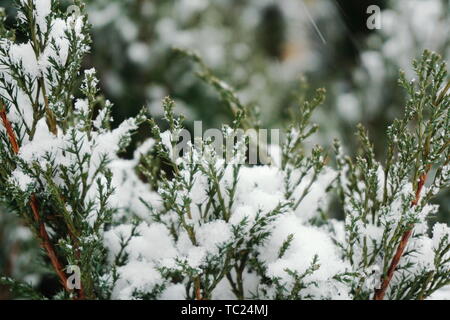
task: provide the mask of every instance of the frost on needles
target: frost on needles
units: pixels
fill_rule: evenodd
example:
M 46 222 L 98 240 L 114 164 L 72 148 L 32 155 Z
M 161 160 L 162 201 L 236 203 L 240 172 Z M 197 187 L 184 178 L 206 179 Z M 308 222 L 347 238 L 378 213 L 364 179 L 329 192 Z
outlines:
M 91 48 L 87 18 L 68 16 L 58 9 L 56 0 L 17 0 L 19 11 L 17 29 L 26 33 L 27 41 L 19 43 L 15 38 L 15 31 L 6 29 L 2 13 L 0 49 L 0 197 L 8 215 L 17 214 L 40 242 L 45 263 L 59 280 L 62 291 L 52 298 L 108 299 L 424 299 L 450 282 L 450 229 L 442 223 L 429 227 L 429 219 L 439 208 L 431 202 L 435 195 L 449 186 L 450 99 L 446 65 L 435 53 L 426 52 L 414 65 L 418 78 L 411 82 L 401 75 L 400 82 L 408 94 L 404 118 L 396 121 L 387 129 L 389 141 L 383 163 L 376 159 L 367 131 L 361 127 L 357 128 L 361 143 L 360 154 L 354 159 L 343 155 L 339 142 L 335 142 L 335 162 L 319 145 L 308 152 L 303 143 L 318 129 L 310 121 L 312 113 L 324 100 L 325 90 L 318 90 L 311 101 L 300 101 L 289 125 L 284 143 L 280 146 L 281 160 L 270 165 L 246 165 L 247 149 L 254 141 L 245 135 L 238 140 L 227 159 L 215 152 L 210 141 L 192 143 L 182 157 L 175 160 L 173 156 L 184 121 L 174 114 L 174 103 L 167 97 L 163 102 L 168 130 L 163 132 L 144 112 L 111 129 L 111 104 L 100 95 L 95 70 L 81 71 L 82 58 Z M 202 79 L 217 90 L 235 116 L 233 124 L 222 129 L 226 138 L 232 136 L 238 128 L 250 128 L 256 125 L 247 107 L 241 103 L 233 89 L 216 78 L 196 55 L 186 53 L 200 63 Z M 141 143 L 131 159 L 123 159 L 117 154 L 129 146 L 133 132 L 143 123 L 151 124 L 152 138 Z M 9 286 L 18 297 L 43 298 L 31 285 L 2 276 L 0 282 Z M 74 291 L 68 286 L 66 268 L 70 265 L 80 266 L 81 288 Z M 335 197 L 341 199 L 344 221 L 329 218 L 332 209 L 329 205 Z

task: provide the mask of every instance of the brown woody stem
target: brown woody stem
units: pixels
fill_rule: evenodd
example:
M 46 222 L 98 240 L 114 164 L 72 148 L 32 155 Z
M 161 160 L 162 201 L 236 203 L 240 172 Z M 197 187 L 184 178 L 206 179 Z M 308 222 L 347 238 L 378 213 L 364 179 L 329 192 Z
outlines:
M 30 201 L 31 208 L 34 216 L 35 221 L 39 224 L 39 235 L 41 239 L 42 246 L 45 250 L 51 262 L 54 269 L 58 276 L 61 283 L 66 290 L 70 291 L 67 285 L 67 278 L 63 270 L 64 269 L 59 260 L 50 240 L 49 236 L 46 230 L 44 222 L 40 218 L 37 199 L 35 195 L 33 194 Z
M 12 126 L 7 117 L 6 111 L 3 106 L 0 102 L 0 117 L 6 130 L 11 146 L 12 149 L 15 154 L 19 154 L 19 147 L 14 130 Z
M 374 300 L 383 300 L 390 283 L 397 268 L 401 258 L 403 255 L 413 231 L 413 226 L 411 226 L 409 230 L 404 233 L 398 246 L 395 254 L 392 260 L 387 273 L 382 282 L 380 288 L 375 290 Z M 415 197 L 411 204 L 411 207 L 417 206 L 420 200 L 420 196 L 423 188 L 427 179 L 428 173 L 431 168 L 429 165 L 427 168 L 427 172 L 422 174 L 419 179 L 419 182 L 416 190 Z
M 203 300 L 201 293 L 201 287 L 200 278 L 199 276 L 195 278 L 194 283 L 194 287 L 196 300 Z
M 49 236 L 45 227 L 45 223 L 41 219 L 39 212 L 39 208 L 37 198 L 33 193 L 30 200 L 30 204 L 33 214 L 34 218 L 36 222 L 39 226 L 39 235 L 41 242 L 42 247 L 44 248 L 59 279 L 62 285 L 66 291 L 71 292 L 67 285 L 67 278 L 62 265 L 60 262 L 52 244 Z M 6 111 L 3 104 L 0 101 L 0 117 L 6 130 L 12 149 L 15 154 L 18 154 L 20 150 L 16 135 L 12 126 L 10 122 L 7 117 Z M 85 299 L 84 290 L 81 288 L 79 292 L 78 299 Z

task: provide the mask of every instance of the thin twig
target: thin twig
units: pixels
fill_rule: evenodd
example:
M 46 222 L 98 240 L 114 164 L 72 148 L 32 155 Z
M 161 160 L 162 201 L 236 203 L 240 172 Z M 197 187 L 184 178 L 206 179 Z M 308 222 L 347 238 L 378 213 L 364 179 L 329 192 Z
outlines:
M 201 294 L 201 285 L 200 278 L 201 277 L 197 276 L 194 281 L 194 287 L 196 300 L 204 300 Z
M 379 289 L 375 290 L 374 300 L 383 300 L 390 283 L 397 268 L 401 258 L 403 255 L 413 231 L 413 225 L 403 235 L 393 258 L 390 265 L 386 276 L 383 280 L 381 285 Z M 427 167 L 427 172 L 423 173 L 420 177 L 414 200 L 413 200 L 411 204 L 411 208 L 417 206 L 420 200 L 420 196 L 423 188 L 427 179 L 428 173 L 430 169 L 430 166 Z
M 59 260 L 54 248 L 52 244 L 44 223 L 41 219 L 39 212 L 39 208 L 37 198 L 33 193 L 30 200 L 30 204 L 33 214 L 34 218 L 36 222 L 39 226 L 39 235 L 41 242 L 42 247 L 44 248 L 59 279 L 62 285 L 66 291 L 71 292 L 67 285 L 67 278 L 62 265 Z M 18 154 L 20 150 L 16 135 L 12 126 L 7 117 L 6 111 L 3 104 L 0 101 L 0 116 L 7 133 L 12 149 L 15 154 Z M 78 296 L 79 299 L 85 299 L 84 289 L 80 288 Z
M 6 111 L 3 104 L 0 101 L 0 116 L 7 133 L 9 140 L 11 144 L 11 147 L 14 153 L 17 154 L 19 153 L 19 146 L 13 129 L 12 126 L 7 117 Z
M 59 278 L 61 283 L 66 290 L 69 291 L 71 290 L 67 287 L 67 278 L 63 270 L 64 270 L 60 262 L 52 245 L 48 234 L 46 230 L 44 222 L 40 218 L 37 199 L 34 193 L 31 197 L 30 203 L 34 217 L 35 221 L 39 224 L 39 235 L 41 239 L 43 248 L 45 249 L 50 260 Z

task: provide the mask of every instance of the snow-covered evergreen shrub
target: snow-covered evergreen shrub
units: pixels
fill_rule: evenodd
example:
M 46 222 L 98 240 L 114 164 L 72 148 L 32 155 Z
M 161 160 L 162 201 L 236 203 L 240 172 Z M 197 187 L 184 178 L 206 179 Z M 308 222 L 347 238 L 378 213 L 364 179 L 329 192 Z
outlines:
M 313 111 L 323 103 L 325 92 L 319 89 L 311 101 L 301 100 L 278 152 L 269 152 L 268 164 L 248 165 L 247 150 L 255 141 L 249 136 L 237 136 L 239 128 L 248 129 L 256 125 L 232 88 L 215 77 L 196 55 L 187 53 L 201 65 L 201 78 L 219 92 L 236 117 L 231 126 L 224 126 L 223 135 L 232 146 L 224 156 L 210 140 L 190 142 L 178 158 L 177 149 L 184 121 L 174 114 L 174 101 L 167 98 L 162 102 L 168 129 L 164 131 L 143 113 L 111 129 L 111 104 L 101 97 L 94 69 L 81 72 L 81 62 L 90 45 L 86 16 L 70 16 L 59 11 L 55 0 L 19 0 L 19 26 L 28 39 L 22 44 L 15 40 L 15 33 L 1 25 L 0 60 L 0 160 L 0 199 L 7 209 L 2 215 L 17 214 L 41 243 L 46 260 L 61 283 L 61 292 L 52 298 L 107 299 L 252 299 L 423 299 L 450 282 L 450 228 L 439 223 L 429 230 L 427 218 L 439 209 L 429 201 L 440 191 L 449 187 L 449 138 L 450 100 L 446 66 L 437 55 L 428 51 L 414 64 L 418 79 L 410 82 L 402 75 L 400 82 L 409 94 L 404 118 L 389 126 L 386 161 L 382 164 L 377 160 L 366 131 L 360 127 L 361 153 L 355 160 L 345 157 L 336 141 L 336 167 L 322 147 L 306 148 L 307 141 L 318 129 L 310 123 Z M 132 133 L 143 123 L 150 124 L 153 138 L 141 143 L 130 160 L 117 155 L 129 145 Z M 19 297 L 42 298 L 31 285 L 2 276 L 0 283 L 10 286 Z M 345 221 L 331 220 L 329 206 L 333 199 L 333 189 L 342 201 Z M 72 290 L 66 271 L 68 266 L 79 266 L 81 274 L 81 288 Z M 260 144 L 259 148 L 278 149 Z
M 97 83 L 94 70 L 85 70 L 82 85 L 78 84 L 81 63 L 84 55 L 90 48 L 86 17 L 69 17 L 58 11 L 56 1 L 45 0 L 35 1 L 22 0 L 17 3 L 19 7 L 19 26 L 25 33 L 28 40 L 23 43 L 16 42 L 14 33 L 1 27 L 1 99 L 0 114 L 2 122 L 1 141 L 1 168 L 2 198 L 11 212 L 17 212 L 39 239 L 63 287 L 67 288 L 68 283 L 64 268 L 68 265 L 78 265 L 81 269 L 83 287 L 77 295 L 81 298 L 107 297 L 104 274 L 106 254 L 102 239 L 104 226 L 110 221 L 113 210 L 109 205 L 113 193 L 112 174 L 109 163 L 116 158 L 116 153 L 128 143 L 130 131 L 137 127 L 139 119 L 130 119 L 114 130 L 109 130 L 111 103 L 99 101 Z M 74 95 L 80 89 L 84 98 L 74 99 Z
M 397 85 L 398 69 L 403 69 L 409 79 L 415 77 L 415 71 L 410 62 L 417 57 L 427 48 L 439 53 L 446 62 L 450 57 L 450 43 L 448 37 L 450 30 L 450 2 L 446 0 L 393 0 L 386 1 L 387 7 L 381 13 L 382 28 L 371 34 L 363 44 L 359 55 L 360 65 L 352 71 L 351 76 L 332 83 L 331 96 L 336 96 L 331 107 L 338 111 L 336 116 L 338 136 L 346 142 L 344 146 L 345 152 L 352 152 L 357 144 L 357 140 L 352 128 L 359 122 L 363 122 L 367 126 L 373 140 L 376 153 L 382 152 L 387 142 L 387 137 L 385 129 L 394 119 L 402 115 L 402 105 L 405 98 L 403 88 Z M 449 222 L 450 213 L 450 193 L 447 191 L 440 194 L 436 201 L 442 206 L 437 220 Z
M 409 95 L 403 119 L 394 121 L 387 131 L 388 141 L 386 159 L 383 165 L 375 159 L 373 147 L 364 128 L 360 127 L 358 132 L 362 147 L 362 153 L 354 160 L 338 157 L 338 166 L 340 170 L 339 187 L 346 215 L 345 224 L 346 233 L 344 242 L 340 242 L 355 271 L 361 272 L 355 289 L 356 297 L 369 298 L 374 287 L 363 287 L 371 273 L 381 274 L 381 286 L 376 291 L 376 298 L 382 299 L 389 287 L 389 297 L 397 299 L 424 298 L 448 282 L 448 267 L 443 264 L 448 258 L 448 228 L 444 225 L 434 225 L 433 236 L 429 237 L 428 219 L 437 213 L 438 206 L 430 204 L 430 200 L 449 185 L 449 121 L 450 117 L 449 96 L 450 83 L 447 79 L 447 67 L 436 54 L 425 51 L 421 59 L 414 62 L 414 69 L 418 78 L 409 80 L 402 73 L 399 82 Z

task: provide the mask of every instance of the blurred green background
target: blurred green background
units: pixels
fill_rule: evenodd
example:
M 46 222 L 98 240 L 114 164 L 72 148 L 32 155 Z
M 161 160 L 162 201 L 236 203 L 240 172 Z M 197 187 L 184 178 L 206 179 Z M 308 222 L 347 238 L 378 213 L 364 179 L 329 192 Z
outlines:
M 320 143 L 328 147 L 335 137 L 341 139 L 347 152 L 354 155 L 358 147 L 354 131 L 359 121 L 368 127 L 379 158 L 383 158 L 386 128 L 393 118 L 402 114 L 404 93 L 397 84 L 398 71 L 403 68 L 412 77 L 411 62 L 426 48 L 436 51 L 448 59 L 450 55 L 450 0 L 176 0 L 87 0 L 86 7 L 92 27 L 93 44 L 92 53 L 85 59 L 85 67 L 97 69 L 104 95 L 115 104 L 114 119 L 116 124 L 135 114 L 145 105 L 156 119 L 162 116 L 161 98 L 169 95 L 177 102 L 177 111 L 185 116 L 187 128 L 191 128 L 194 120 L 202 120 L 204 128 L 230 123 L 232 118 L 214 91 L 197 78 L 195 64 L 172 51 L 174 47 L 195 50 L 216 75 L 237 89 L 238 95 L 260 117 L 262 128 L 282 128 L 288 116 L 288 109 L 296 104 L 298 92 L 309 93 L 318 87 L 325 87 L 329 93 L 326 102 L 313 119 L 321 126 L 320 134 L 310 143 Z M 51 270 L 36 270 L 37 248 L 28 231 L 11 215 L 0 213 L 0 274 L 5 274 L 40 285 L 43 292 L 49 295 L 53 293 Z M 367 25 L 369 5 L 376 5 L 382 10 L 380 30 L 369 30 Z M 450 196 L 448 192 L 439 198 L 441 216 L 434 219 L 450 222 Z M 14 25 L 15 11 L 11 0 L 0 0 L 0 6 L 5 7 L 10 15 L 9 24 Z M 149 134 L 143 129 L 136 139 L 143 139 Z M 9 296 L 0 288 L 0 300 Z M 63 9 L 74 2 L 61 1 Z

